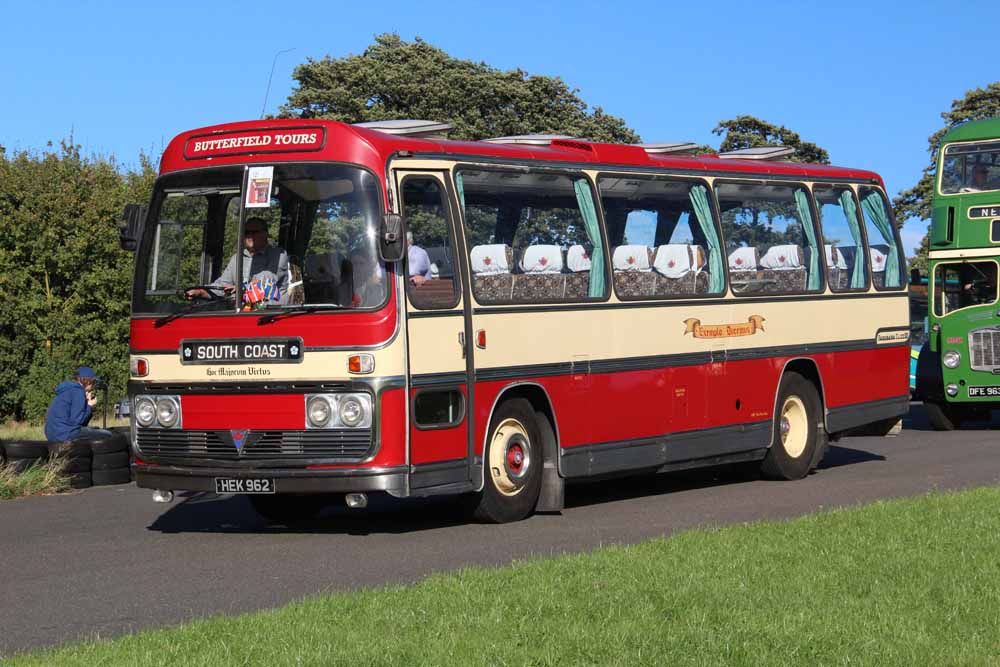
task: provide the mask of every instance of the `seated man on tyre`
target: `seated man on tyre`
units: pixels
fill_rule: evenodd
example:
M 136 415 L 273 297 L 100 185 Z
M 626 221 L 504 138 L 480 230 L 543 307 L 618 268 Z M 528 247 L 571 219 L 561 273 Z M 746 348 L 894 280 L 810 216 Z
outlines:
M 95 389 L 98 379 L 93 369 L 87 366 L 81 366 L 71 381 L 64 381 L 57 386 L 55 396 L 47 410 L 45 424 L 45 436 L 51 442 L 60 442 L 82 437 L 111 436 L 109 431 L 87 427 L 92 415 L 92 411 L 97 402 Z

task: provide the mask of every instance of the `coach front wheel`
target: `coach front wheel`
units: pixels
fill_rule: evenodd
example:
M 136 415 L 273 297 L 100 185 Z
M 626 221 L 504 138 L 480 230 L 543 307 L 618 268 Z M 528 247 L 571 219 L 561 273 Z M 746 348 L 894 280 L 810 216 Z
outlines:
M 794 480 L 804 477 L 814 464 L 816 449 L 820 445 L 818 431 L 821 415 L 820 399 L 815 386 L 801 375 L 789 371 L 784 376 L 779 386 L 777 407 L 773 427 L 772 443 L 762 463 L 761 470 L 765 476 L 776 479 Z
M 484 487 L 475 500 L 474 514 L 477 519 L 494 523 L 502 523 L 520 520 L 529 515 L 535 507 L 540 491 L 543 462 L 542 458 L 541 439 L 537 425 L 535 412 L 529 402 L 523 399 L 514 399 L 503 402 L 497 409 L 491 421 L 485 456 Z

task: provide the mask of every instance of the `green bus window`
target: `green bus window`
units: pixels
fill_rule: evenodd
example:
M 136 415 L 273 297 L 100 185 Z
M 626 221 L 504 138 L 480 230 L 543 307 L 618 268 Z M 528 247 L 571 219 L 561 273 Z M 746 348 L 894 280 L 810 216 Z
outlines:
M 1000 141 L 987 141 L 989 142 L 950 144 L 944 148 L 941 169 L 940 194 L 948 194 L 982 192 L 1000 189 Z
M 879 190 L 869 187 L 863 187 L 859 190 L 870 251 L 873 281 L 877 289 L 902 288 L 903 257 L 898 244 L 891 215 L 885 198 Z
M 965 308 L 993 304 L 997 302 L 997 285 L 998 265 L 994 260 L 977 262 L 941 263 L 935 267 L 933 277 L 933 304 L 935 316 L 941 317 Z

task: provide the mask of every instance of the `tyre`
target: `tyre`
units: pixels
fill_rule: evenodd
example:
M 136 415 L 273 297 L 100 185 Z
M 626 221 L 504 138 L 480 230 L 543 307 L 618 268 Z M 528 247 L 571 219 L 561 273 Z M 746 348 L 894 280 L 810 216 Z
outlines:
M 93 485 L 97 486 L 127 484 L 131 482 L 131 471 L 128 467 L 122 468 L 103 470 L 94 470 L 90 473 Z
M 108 454 L 123 451 L 127 451 L 129 446 L 128 436 L 120 433 L 114 433 L 110 436 L 98 437 L 77 438 L 74 442 L 86 444 L 94 454 Z
M 8 459 L 47 459 L 49 456 L 49 443 L 45 441 L 17 440 L 4 441 L 3 448 Z
M 103 471 L 127 468 L 129 464 L 129 455 L 127 451 L 120 451 L 104 454 L 93 454 L 92 471 Z
M 82 489 L 92 487 L 92 478 L 90 472 L 80 472 L 67 475 L 67 481 L 71 489 Z
M 84 457 L 80 456 L 68 457 L 61 460 L 63 461 L 62 472 L 65 474 L 86 473 L 90 473 L 92 469 L 92 461 L 90 456 Z
M 24 472 L 29 468 L 35 465 L 44 465 L 44 459 L 38 458 L 23 458 L 7 457 L 7 465 L 15 474 L 20 474 Z
M 817 448 L 821 447 L 819 431 L 821 416 L 821 406 L 818 393 L 813 383 L 795 372 L 787 372 L 779 384 L 777 408 L 774 418 L 772 443 L 761 465 L 762 475 L 774 479 L 793 480 L 803 478 L 811 469 L 817 456 Z
M 274 495 L 248 495 L 247 497 L 253 509 L 270 523 L 287 525 L 316 518 L 331 501 L 331 496 L 323 494 L 278 494 Z
M 526 399 L 514 399 L 503 402 L 497 409 L 491 421 L 484 457 L 485 464 L 483 490 L 476 496 L 473 509 L 474 517 L 482 522 L 502 523 L 520 520 L 528 516 L 535 508 L 540 492 L 543 463 L 542 441 L 537 425 L 535 411 Z
M 84 457 L 89 459 L 91 455 L 90 447 L 85 443 L 71 440 L 72 441 L 53 442 L 47 443 L 50 458 L 62 457 L 65 458 L 79 458 Z
M 930 424 L 935 430 L 942 431 L 951 431 L 959 428 L 965 415 L 960 407 L 947 404 L 928 401 L 924 401 L 924 405 Z

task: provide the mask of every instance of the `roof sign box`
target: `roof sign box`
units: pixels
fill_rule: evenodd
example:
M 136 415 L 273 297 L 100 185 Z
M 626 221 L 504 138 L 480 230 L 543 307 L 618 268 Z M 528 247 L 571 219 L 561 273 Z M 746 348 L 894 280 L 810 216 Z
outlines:
M 370 121 L 352 124 L 356 126 L 389 134 L 421 138 L 445 138 L 453 126 L 445 122 L 411 119 L 394 119 L 390 120 Z
M 310 126 L 294 127 L 270 128 L 213 133 L 192 136 L 187 139 L 184 150 L 184 158 L 190 160 L 244 154 L 319 151 L 325 145 L 326 129 L 322 127 Z
M 699 148 L 699 145 L 693 142 L 668 142 L 665 143 L 636 144 L 639 148 L 643 148 L 647 154 L 659 154 L 690 155 L 695 154 Z

